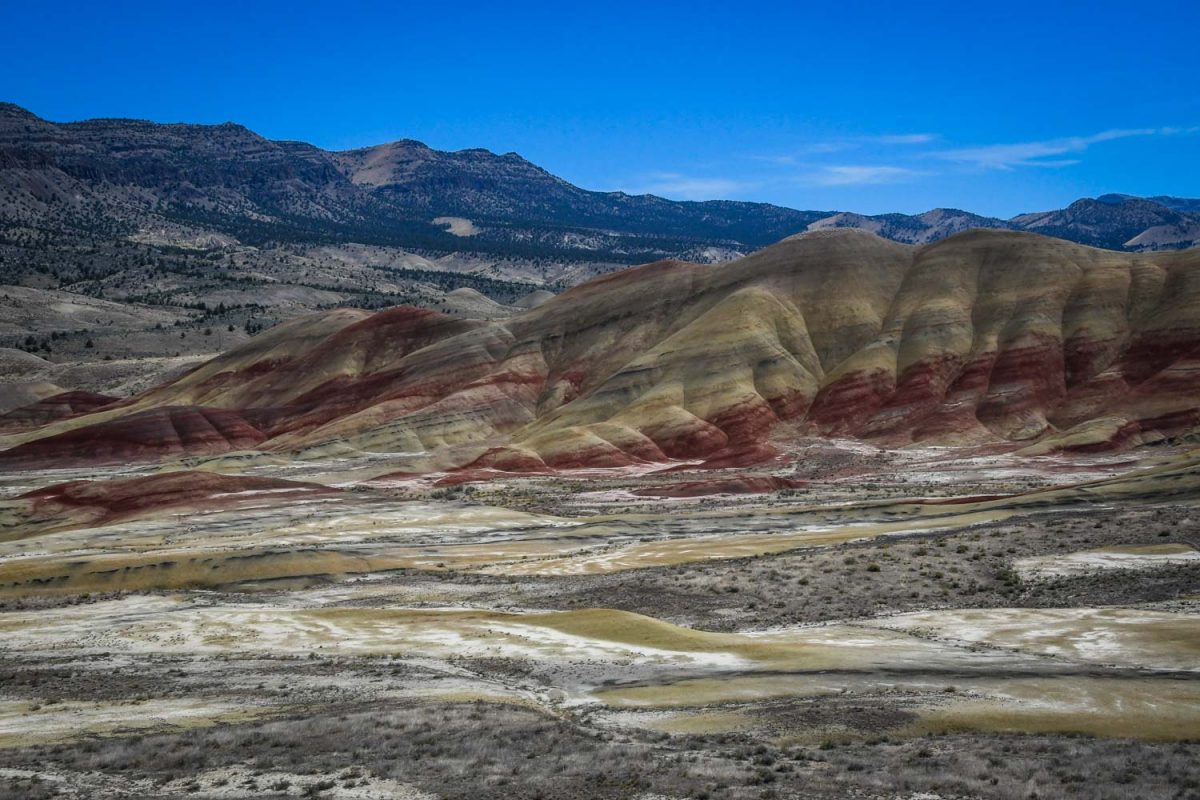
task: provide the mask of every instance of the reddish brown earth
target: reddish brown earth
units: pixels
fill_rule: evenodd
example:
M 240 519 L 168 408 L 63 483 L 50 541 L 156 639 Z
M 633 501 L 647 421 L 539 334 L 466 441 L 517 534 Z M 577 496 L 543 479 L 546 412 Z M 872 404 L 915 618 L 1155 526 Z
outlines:
M 0 431 L 10 432 L 37 428 L 61 420 L 93 412 L 118 402 L 120 398 L 86 391 L 71 391 L 60 393 L 0 415 Z
M 82 480 L 48 486 L 19 496 L 8 505 L 18 505 L 22 531 L 32 531 L 82 525 L 104 525 L 166 510 L 215 510 L 234 507 L 246 502 L 261 502 L 263 492 L 285 496 L 289 499 L 335 493 L 339 490 L 317 484 L 279 479 L 227 475 L 198 471 L 179 471 L 135 478 L 98 481 Z
M 459 320 L 425 310 L 400 308 L 374 313 L 342 309 L 286 323 L 125 406 L 48 426 L 0 458 L 0 466 L 153 459 L 250 447 L 307 457 L 364 450 L 397 454 L 397 470 L 534 472 L 688 461 L 718 468 L 765 463 L 781 452 L 774 436 L 781 421 L 800 434 L 857 437 L 890 446 L 919 442 L 966 444 L 1014 443 L 1039 449 L 1115 449 L 1200 432 L 1200 250 L 1135 255 L 1098 250 L 1030 234 L 976 229 L 921 248 L 901 245 L 861 231 L 838 230 L 797 236 L 735 262 L 719 265 L 662 262 L 605 276 L 506 320 Z M 176 424 L 180 414 L 203 417 L 205 425 Z
M 779 448 L 767 442 L 757 442 L 725 449 L 714 454 L 697 464 L 688 463 L 669 468 L 667 471 L 717 470 L 764 465 L 781 459 L 781 452 Z
M 268 438 L 239 412 L 211 408 L 170 406 L 140 412 L 23 443 L 0 453 L 0 469 L 33 469 L 143 462 L 170 456 L 189 456 L 210 455 L 258 447 Z

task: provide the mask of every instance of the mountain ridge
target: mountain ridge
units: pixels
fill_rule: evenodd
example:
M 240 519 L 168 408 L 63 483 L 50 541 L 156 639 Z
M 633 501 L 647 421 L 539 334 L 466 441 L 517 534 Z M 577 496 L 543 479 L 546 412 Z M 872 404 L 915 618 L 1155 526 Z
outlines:
M 583 190 L 514 152 L 499 154 L 480 147 L 442 152 L 412 138 L 344 151 L 328 151 L 300 141 L 272 141 L 233 121 L 214 125 L 103 118 L 64 123 L 49 122 L 14 104 L 0 104 L 0 171 L 21 169 L 39 174 L 7 181 L 6 201 L 0 204 L 0 223 L 81 226 L 80 216 L 119 232 L 157 218 L 188 226 L 211 228 L 243 240 L 357 241 L 438 251 L 471 250 L 637 263 L 663 257 L 714 260 L 742 255 L 810 227 L 862 227 L 906 243 L 930 242 L 970 227 L 1028 229 L 1107 249 L 1146 250 L 1187 248 L 1200 242 L 1200 200 L 1167 197 L 1143 198 L 1112 194 L 1078 200 L 1066 209 L 1021 214 L 1007 220 L 941 207 L 919 214 L 861 215 L 851 211 L 800 210 L 747 201 L 675 201 L 653 195 Z M 468 243 L 436 219 L 467 218 L 478 232 Z M 41 200 L 65 194 L 76 214 L 56 214 Z M 137 199 L 112 189 L 115 183 L 136 189 Z M 37 202 L 26 202 L 13 191 L 19 186 Z

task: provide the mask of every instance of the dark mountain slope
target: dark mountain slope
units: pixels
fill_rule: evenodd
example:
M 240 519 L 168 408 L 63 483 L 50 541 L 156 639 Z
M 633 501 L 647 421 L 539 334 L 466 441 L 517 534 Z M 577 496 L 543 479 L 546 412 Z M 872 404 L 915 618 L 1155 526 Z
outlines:
M 1061 210 L 1021 215 L 1011 220 L 1013 227 L 1107 249 L 1160 249 L 1194 245 L 1197 235 L 1197 225 L 1200 220 L 1150 200 L 1118 195 L 1106 195 L 1093 199 L 1082 199 Z M 1161 246 L 1129 247 L 1129 243 L 1151 230 L 1157 230 L 1161 234 L 1155 241 Z
M 513 154 L 498 155 L 479 149 L 445 154 L 409 140 L 347 153 L 331 153 L 303 143 L 270 141 L 232 122 L 219 125 L 160 124 L 136 120 L 102 119 L 62 124 L 50 123 L 12 104 L 0 105 L 0 222 L 75 234 L 120 235 L 163 222 L 212 229 L 253 244 L 274 241 L 350 241 L 445 252 L 465 250 L 531 257 L 550 257 L 634 263 L 668 255 L 723 258 L 757 248 L 801 230 L 826 213 L 796 211 L 762 204 L 729 202 L 681 203 L 654 197 L 583 191 Z M 459 215 L 478 223 L 475 237 L 456 236 L 434 218 Z
M 692 238 L 761 247 L 804 229 L 808 224 L 826 215 L 816 211 L 797 211 L 767 204 L 726 201 L 690 202 L 671 201 L 655 196 L 587 191 L 566 182 L 512 152 L 499 156 L 481 148 L 442 153 L 415 141 L 405 140 L 379 146 L 333 154 L 345 174 L 357 185 L 368 187 L 404 208 L 423 211 L 425 217 L 456 216 L 505 224 L 587 228 L 647 236 Z
M 1116 195 L 1078 201 L 1066 209 L 1024 215 L 1005 221 L 954 209 L 938 209 L 919 215 L 890 214 L 870 217 L 855 214 L 795 210 L 767 204 L 729 201 L 679 202 L 653 196 L 588 191 L 560 179 L 514 153 L 499 155 L 479 148 L 445 153 L 410 139 L 346 152 L 328 152 L 304 143 L 270 141 L 239 125 L 160 124 L 136 120 L 100 119 L 64 124 L 50 123 L 17 106 L 0 103 L 0 226 L 21 226 L 88 237 L 121 236 L 162 225 L 212 231 L 255 245 L 283 242 L 355 242 L 444 253 L 464 251 L 518 258 L 638 263 L 669 257 L 700 261 L 727 260 L 810 228 L 856 227 L 905 243 L 928 243 L 973 227 L 1028 230 L 1108 249 L 1179 249 L 1200 242 L 1200 201 L 1166 197 L 1145 199 Z

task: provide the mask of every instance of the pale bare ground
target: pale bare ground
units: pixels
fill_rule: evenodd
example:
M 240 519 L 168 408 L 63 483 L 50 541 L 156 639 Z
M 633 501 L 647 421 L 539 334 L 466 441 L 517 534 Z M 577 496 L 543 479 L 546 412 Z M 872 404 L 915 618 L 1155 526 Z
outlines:
M 1054 609 L 966 609 L 920 612 L 873 620 L 872 624 L 892 630 L 906 631 L 943 639 L 1067 658 L 1076 662 L 1106 665 L 1115 664 L 1161 670 L 1200 671 L 1200 616 L 1142 609 L 1116 608 L 1058 608 Z
M 186 728 L 252 719 L 266 710 L 232 702 L 214 702 L 197 699 L 177 700 L 111 702 L 59 702 L 52 705 L 15 701 L 0 701 L 0 747 L 16 747 L 36 743 L 63 741 L 91 735 L 113 735 L 168 728 Z
M 664 479 L 653 472 L 590 476 L 613 486 L 580 501 L 558 477 L 515 480 L 449 493 L 428 481 L 389 486 L 345 481 L 347 475 L 376 472 L 381 459 L 318 464 L 226 459 L 223 467 L 255 474 L 327 477 L 347 491 L 301 503 L 273 493 L 241 499 L 236 507 L 162 513 L 97 527 L 69 528 L 0 543 L 0 769 L 23 787 L 33 774 L 79 796 L 136 795 L 151 773 L 112 774 L 84 769 L 87 741 L 172 741 L 197 731 L 230 736 L 276 724 L 324 726 L 361 710 L 444 709 L 433 714 L 532 714 L 576 735 L 611 737 L 638 747 L 650 771 L 668 775 L 662 741 L 707 763 L 736 743 L 773 753 L 838 746 L 867 748 L 939 737 L 1071 736 L 1138 740 L 1150 747 L 1183 746 L 1200 736 L 1200 596 L 1189 534 L 1191 475 L 1157 456 L 1126 481 L 1116 461 L 1037 459 L 1055 467 L 1029 491 L 996 498 L 975 481 L 1026 482 L 1038 469 L 1010 457 L 954 456 L 964 478 L 931 468 L 933 453 L 904 454 L 916 468 L 859 500 L 841 479 L 792 495 L 628 503 L 626 488 Z M 291 786 L 284 795 L 327 788 L 261 753 L 249 762 L 197 760 L 188 775 L 154 783 L 165 795 L 256 796 L 242 784 Z M 832 569 L 844 575 L 841 592 L 865 591 L 885 574 L 897 588 L 870 612 L 780 625 L 770 609 Z M 503 783 L 473 795 L 442 773 L 410 769 L 411 781 L 376 767 L 349 780 L 348 796 L 502 796 Z M 929 583 L 936 570 L 950 572 L 926 609 L 899 603 L 901 587 Z M 1045 606 L 1042 597 L 1079 595 L 1070 580 L 1112 599 L 1104 604 Z M 57 473 L 10 478 L 8 492 L 62 477 Z M 992 574 L 1004 595 L 980 593 L 979 574 Z M 728 796 L 770 798 L 745 782 Z M 546 779 L 546 797 L 571 783 Z M 1123 576 L 1143 576 L 1133 590 Z
M 1143 570 L 1175 564 L 1186 564 L 1200 559 L 1200 553 L 1189 544 L 1166 544 L 1160 545 L 1123 546 L 1072 553 L 1033 557 L 1016 560 L 1014 567 L 1026 579 L 1050 578 L 1085 574 L 1102 570 Z
M 464 237 L 474 236 L 482 232 L 471 220 L 459 217 L 437 217 L 431 221 L 435 225 L 445 225 L 450 233 L 457 236 Z

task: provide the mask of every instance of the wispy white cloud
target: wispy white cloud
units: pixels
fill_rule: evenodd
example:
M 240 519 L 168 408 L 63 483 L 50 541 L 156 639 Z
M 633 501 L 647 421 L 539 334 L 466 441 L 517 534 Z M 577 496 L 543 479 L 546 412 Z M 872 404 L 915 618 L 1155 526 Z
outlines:
M 746 156 L 751 160 L 778 166 L 799 166 L 810 160 L 815 156 L 828 155 L 852 149 L 858 146 L 857 143 L 846 140 L 809 143 L 795 148 L 791 152 L 784 154 L 759 154 Z
M 930 133 L 908 133 L 906 134 L 897 134 L 883 135 L 871 137 L 864 137 L 864 141 L 874 142 L 883 144 L 904 145 L 911 145 L 926 144 L 935 141 L 940 137 L 936 134 Z
M 940 176 L 968 174 L 976 170 L 1011 170 L 1019 168 L 1059 169 L 1080 164 L 1087 149 L 1116 140 L 1200 134 L 1200 126 L 1178 127 L 1113 128 L 1085 136 L 1069 136 L 1026 142 L 990 144 L 968 147 L 947 147 L 939 133 L 917 132 L 848 137 L 801 144 L 789 153 L 741 155 L 740 166 L 732 161 L 694 164 L 685 171 L 656 171 L 629 181 L 627 192 L 641 194 L 649 193 L 674 199 L 700 200 L 748 198 L 769 189 L 776 192 L 803 187 L 811 189 L 903 184 Z M 759 162 L 759 166 L 750 166 L 747 161 Z
M 800 185 L 814 187 L 860 186 L 901 183 L 935 173 L 899 166 L 877 165 L 815 165 L 751 179 L 689 175 L 684 173 L 663 171 L 650 173 L 620 190 L 632 194 L 653 194 L 673 199 L 692 200 L 726 199 L 736 196 L 744 196 L 758 189 L 773 186 Z
M 632 194 L 654 194 L 674 199 L 695 200 L 724 199 L 742 191 L 754 188 L 757 183 L 729 178 L 692 176 L 674 172 L 656 172 L 645 177 L 637 186 L 622 190 Z
M 1164 128 L 1145 128 L 1111 129 L 1088 136 L 1076 136 L 1029 142 L 980 146 L 945 150 L 933 153 L 935 157 L 950 161 L 968 164 L 987 169 L 1011 170 L 1017 167 L 1035 167 L 1052 168 L 1068 166 L 1079 163 L 1078 159 L 1053 157 L 1081 153 L 1094 145 L 1122 139 L 1196 132 L 1196 128 Z
M 921 177 L 930 173 L 903 167 L 884 165 L 829 165 L 803 178 L 802 182 L 809 183 L 820 186 L 844 186 L 886 184 L 898 183 Z
M 808 143 L 798 146 L 785 154 L 750 155 L 749 159 L 779 166 L 801 166 L 812 157 L 843 152 L 871 145 L 913 145 L 928 144 L 940 138 L 938 134 L 930 133 L 906 133 L 871 136 L 859 136 Z
M 745 157 L 751 160 L 777 166 L 794 166 L 801 162 L 798 155 L 787 154 L 789 155 L 750 155 Z

